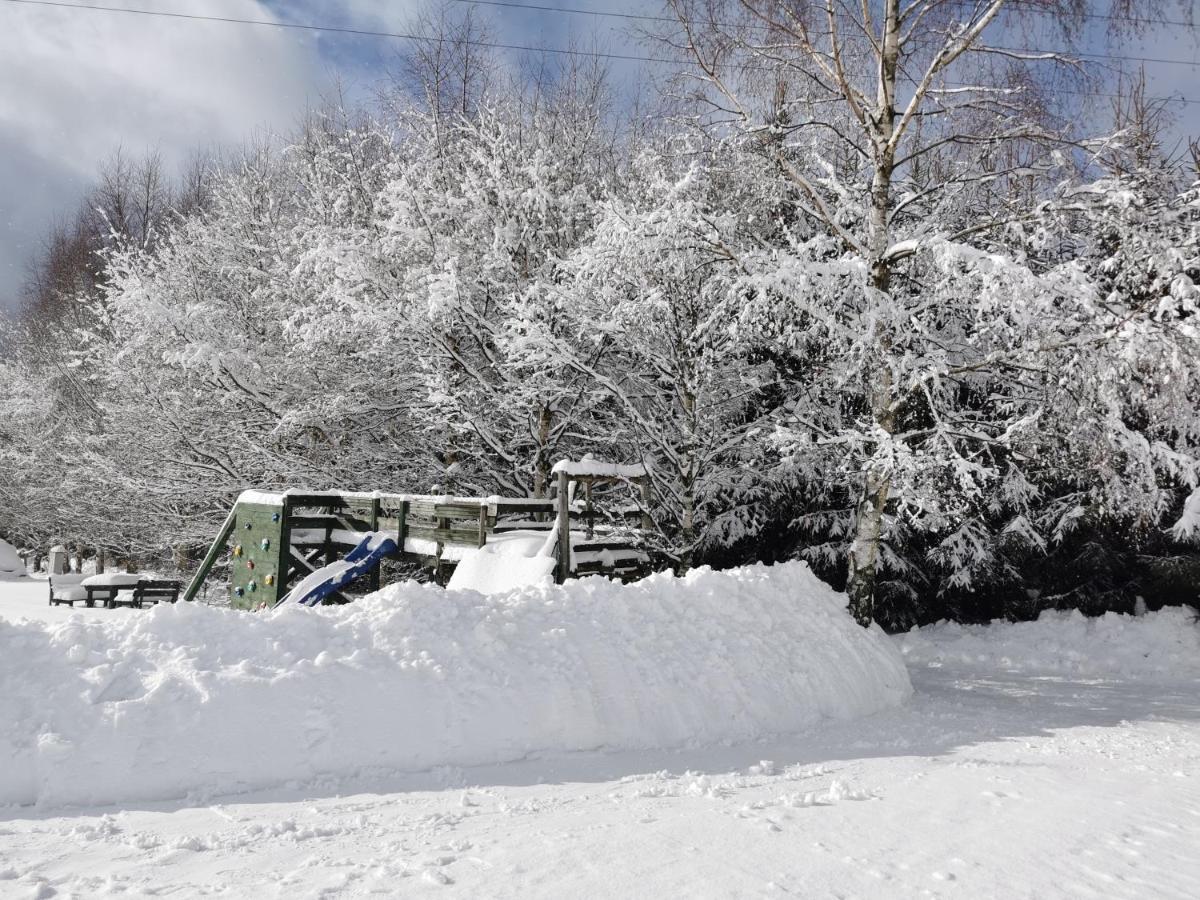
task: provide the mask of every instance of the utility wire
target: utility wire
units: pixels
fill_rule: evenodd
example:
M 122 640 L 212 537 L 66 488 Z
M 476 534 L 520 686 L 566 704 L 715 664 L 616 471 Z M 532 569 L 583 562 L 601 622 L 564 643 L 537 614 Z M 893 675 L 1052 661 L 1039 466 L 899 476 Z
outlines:
M 66 2 L 62 0 L 3 0 L 3 2 L 23 5 L 126 14 L 182 20 L 271 27 L 304 31 L 333 33 L 360 36 L 410 40 L 420 42 L 450 42 L 451 39 L 397 31 L 384 31 L 338 26 L 333 26 L 199 14 Z M 544 47 L 467 39 L 461 39 L 454 42 L 477 47 L 537 53 L 548 53 L 571 56 L 631 61 L 639 61 L 679 65 L 679 60 L 597 51 L 584 51 L 567 48 Z
M 664 23 L 679 23 L 678 17 L 653 15 L 624 12 L 591 10 L 575 7 L 559 7 L 513 0 L 452 0 L 454 2 L 480 6 L 519 9 L 535 11 Z M 1155 24 L 1197 29 L 1200 25 L 1194 22 L 1159 18 L 1142 18 L 1126 16 L 1115 16 L 1092 13 L 1077 13 L 1078 17 L 1087 19 L 1126 22 L 1133 24 Z M 1023 9 L 1034 15 L 1053 15 L 1053 11 L 1030 5 L 1019 0 L 1008 0 L 1008 4 L 1001 11 L 1008 9 Z M 745 23 L 714 22 L 714 24 L 730 27 L 742 27 Z M 955 5 L 969 5 L 964 2 Z
M 367 29 L 197 14 L 67 2 L 63 0 L 2 0 L 11 4 L 136 15 L 169 19 L 281 28 L 294 30 L 439 43 L 449 42 L 453 39 L 404 32 L 383 31 Z M 644 62 L 669 65 L 682 68 L 688 65 L 676 59 L 599 51 L 588 51 L 557 47 L 546 47 L 458 38 L 457 43 L 488 49 L 497 49 L 531 53 L 545 53 L 583 58 Z M 1118 98 L 1118 94 L 1055 88 L 1056 93 L 1106 98 Z M 1200 99 L 1178 96 L 1145 98 L 1150 100 L 1181 103 L 1187 105 L 1200 105 Z M 1016 50 L 1011 52 L 1052 53 L 1057 51 L 1030 51 Z M 962 83 L 950 83 L 952 87 L 971 87 Z M 464 2 L 483 2 L 483 0 L 464 0 Z M 488 0 L 497 4 L 501 0 Z M 1001 50 L 1011 48 L 991 48 Z
M 674 17 L 607 11 L 589 10 L 571 7 L 555 7 L 534 3 L 516 2 L 512 0 L 452 0 L 461 4 L 563 14 L 674 24 L 681 24 L 681 20 Z M 1062 49 L 1040 49 L 995 45 L 988 45 L 987 49 L 1018 53 L 1044 53 L 1070 57 L 1165 64 L 1200 67 L 1200 60 L 1193 60 L 1078 51 Z M 715 22 L 718 27 L 743 28 L 767 31 L 769 26 L 740 23 Z M 1165 24 L 1196 28 L 1200 26 L 1169 20 L 1154 20 Z M 701 25 L 710 23 L 686 22 L 682 24 Z

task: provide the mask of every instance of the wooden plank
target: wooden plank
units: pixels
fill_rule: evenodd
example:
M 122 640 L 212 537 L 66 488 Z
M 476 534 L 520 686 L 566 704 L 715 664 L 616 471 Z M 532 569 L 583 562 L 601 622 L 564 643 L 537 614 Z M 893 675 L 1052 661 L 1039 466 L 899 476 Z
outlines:
M 236 516 L 236 506 L 231 509 L 196 573 L 193 577 L 183 595 L 183 601 L 192 601 L 195 597 L 204 581 L 207 577 L 221 552 L 224 548 L 229 536 L 233 529 Z
M 500 533 L 519 530 L 544 531 L 551 531 L 555 526 L 554 521 L 538 522 L 540 521 L 522 522 L 500 522 L 493 524 L 490 530 L 494 533 Z
M 287 494 L 284 499 L 285 509 L 289 513 L 296 508 L 314 508 L 341 509 L 348 506 L 347 500 L 339 495 L 321 495 Z
M 530 514 L 541 512 L 552 514 L 556 511 L 556 503 L 551 500 L 538 501 L 537 503 L 527 502 L 518 503 L 501 500 L 492 505 L 493 515 Z
M 478 547 L 479 532 L 477 528 L 436 528 L 414 525 L 407 529 L 406 538 L 416 538 L 449 544 L 473 547 Z
M 642 551 L 634 545 L 626 541 L 589 541 L 581 543 L 577 543 L 572 550 L 577 554 L 585 552 L 606 551 L 626 551 L 631 554 L 640 554 Z
M 477 503 L 439 503 L 427 501 L 414 501 L 409 504 L 409 515 L 428 517 L 443 517 L 475 519 L 481 506 L 486 508 L 486 504 L 481 501 Z

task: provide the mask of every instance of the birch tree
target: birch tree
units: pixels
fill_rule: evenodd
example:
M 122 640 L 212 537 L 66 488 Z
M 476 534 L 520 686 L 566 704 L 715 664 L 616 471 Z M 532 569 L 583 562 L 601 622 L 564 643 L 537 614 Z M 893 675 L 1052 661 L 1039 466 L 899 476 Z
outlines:
M 670 1 L 680 26 L 674 41 L 692 62 L 700 120 L 722 140 L 737 140 L 773 161 L 793 218 L 787 242 L 750 262 L 763 304 L 754 309 L 760 319 L 780 304 L 803 308 L 804 327 L 821 329 L 843 363 L 839 389 L 857 395 L 823 439 L 848 451 L 857 493 L 847 551 L 849 608 L 864 626 L 874 619 L 875 584 L 889 511 L 901 506 L 919 517 L 933 512 L 942 525 L 954 518 L 954 508 L 939 508 L 934 483 L 942 476 L 971 493 L 998 476 L 988 458 L 1019 423 L 1008 414 L 991 416 L 988 428 L 965 427 L 980 416 L 950 415 L 953 389 L 967 381 L 1008 380 L 1041 342 L 1062 354 L 1079 353 L 1117 325 L 1068 267 L 1049 272 L 1015 255 L 996 256 L 994 238 L 1035 226 L 1046 201 L 1070 207 L 1078 198 L 1053 188 L 1076 176 L 1096 148 L 1052 118 L 1040 88 L 1077 63 L 1065 54 L 1011 47 L 1014 16 L 1053 15 L 1061 41 L 1079 35 L 1087 9 L 1073 0 L 1009 3 L 1004 0 L 881 0 L 859 4 L 816 0 Z M 957 314 L 942 315 L 947 305 L 967 291 L 983 292 L 984 303 L 959 304 Z M 1055 322 L 1066 322 L 1069 338 L 1046 340 Z M 989 320 L 1008 321 L 1005 329 L 976 329 Z M 1041 316 L 1041 334 L 1027 326 Z

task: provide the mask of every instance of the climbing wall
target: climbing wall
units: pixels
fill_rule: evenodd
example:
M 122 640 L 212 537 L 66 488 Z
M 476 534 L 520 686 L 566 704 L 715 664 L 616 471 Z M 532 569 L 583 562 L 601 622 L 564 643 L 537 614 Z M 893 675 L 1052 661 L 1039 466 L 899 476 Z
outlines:
M 234 528 L 229 537 L 231 549 L 230 583 L 231 603 L 235 608 L 252 609 L 264 604 L 274 605 L 281 596 L 288 550 L 288 528 L 283 506 L 248 503 L 239 503 L 236 508 Z

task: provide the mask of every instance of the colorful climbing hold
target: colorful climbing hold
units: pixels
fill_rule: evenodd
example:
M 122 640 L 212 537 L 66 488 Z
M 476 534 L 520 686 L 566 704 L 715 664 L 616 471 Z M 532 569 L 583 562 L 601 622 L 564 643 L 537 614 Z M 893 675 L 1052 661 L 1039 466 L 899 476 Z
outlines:
M 254 592 L 256 591 L 257 587 L 256 583 L 253 580 L 249 582 L 248 587 L 249 591 Z
M 260 544 L 262 550 L 267 550 L 270 546 L 270 538 L 263 538 Z
M 252 560 L 248 560 L 247 563 L 247 568 L 252 571 L 255 567 L 255 562 Z
M 243 588 L 239 586 L 239 587 L 235 588 L 235 594 L 240 597 L 243 596 L 245 592 Z
M 279 522 L 280 520 L 280 514 L 277 512 L 272 514 L 272 522 Z
M 275 579 L 274 574 L 269 574 L 264 577 L 264 584 L 269 587 L 274 585 Z
M 240 544 L 233 547 L 233 553 L 234 557 L 241 557 L 243 554 L 243 549 Z

